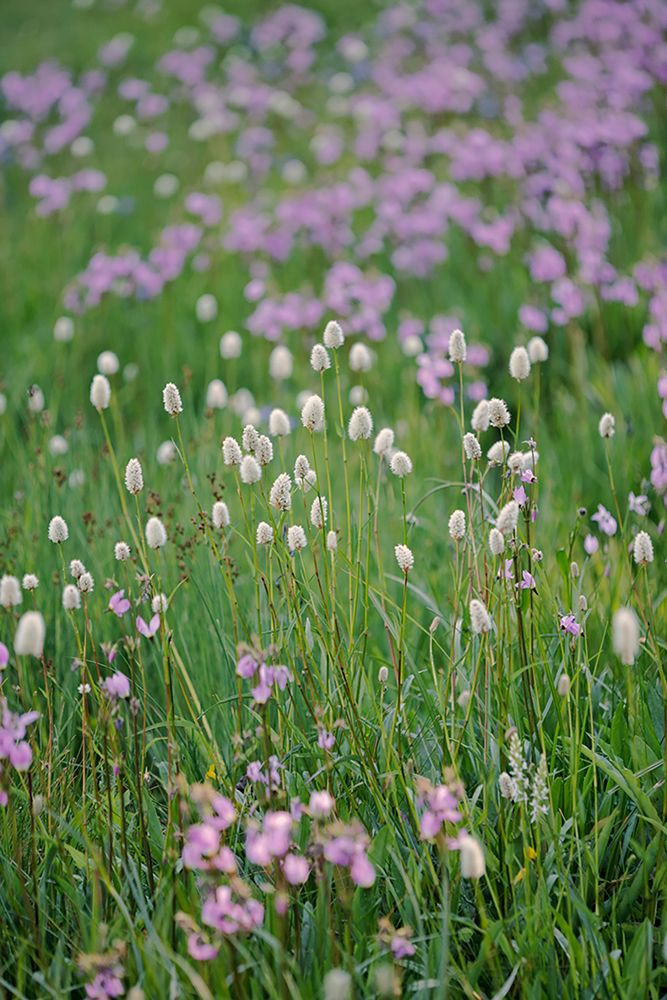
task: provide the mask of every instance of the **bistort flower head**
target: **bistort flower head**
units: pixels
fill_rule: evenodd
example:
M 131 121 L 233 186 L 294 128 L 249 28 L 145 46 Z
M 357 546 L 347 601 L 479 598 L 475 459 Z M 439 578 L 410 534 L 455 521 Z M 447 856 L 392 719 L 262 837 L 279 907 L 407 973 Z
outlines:
M 472 631 L 476 634 L 481 634 L 491 632 L 492 624 L 491 619 L 487 610 L 483 602 L 478 599 L 471 599 L 469 607 Z
M 64 519 L 59 514 L 50 519 L 48 530 L 48 539 L 55 544 L 60 544 L 67 540 L 69 536 L 68 526 Z
M 144 489 L 144 484 L 142 466 L 137 458 L 133 458 L 128 461 L 125 471 L 125 485 L 128 492 L 133 495 L 139 494 Z
M 111 388 L 108 379 L 102 374 L 96 374 L 93 378 L 90 390 L 90 400 L 93 406 L 99 411 L 109 408 L 111 395 Z
M 410 548 L 404 544 L 399 544 L 395 546 L 395 556 L 399 567 L 404 574 L 407 574 L 412 568 L 414 564 L 414 557 Z
M 339 323 L 336 320 L 327 322 L 323 335 L 323 340 L 326 347 L 330 349 L 336 349 L 341 347 L 344 342 L 344 333 Z
M 372 434 L 373 424 L 372 416 L 366 407 L 360 406 L 355 408 L 351 416 L 348 427 L 348 433 L 351 440 L 356 441 L 361 439 L 368 440 Z
M 650 537 L 645 530 L 640 530 L 636 535 L 633 542 L 633 554 L 635 563 L 639 565 L 646 565 L 653 562 L 654 556 L 653 545 Z
M 151 549 L 158 549 L 166 545 L 167 539 L 167 533 L 163 523 L 158 517 L 152 515 L 147 522 L 145 530 L 146 542 Z
M 230 517 L 227 505 L 224 501 L 217 501 L 213 504 L 211 517 L 213 526 L 218 530 L 228 527 L 230 523 Z
M 516 346 L 513 350 L 510 356 L 509 365 L 509 370 L 511 377 L 520 382 L 526 380 L 530 373 L 531 364 L 528 352 L 524 346 Z
M 614 614 L 612 620 L 612 641 L 614 650 L 623 664 L 629 666 L 633 664 L 640 650 L 640 631 L 639 620 L 634 610 L 628 607 L 621 607 Z
M 615 418 L 610 412 L 605 412 L 600 419 L 598 429 L 601 437 L 608 439 L 614 436 L 615 432 Z
M 399 478 L 403 478 L 411 473 L 413 468 L 411 459 L 409 457 L 404 451 L 396 451 L 391 458 L 390 465 L 391 472 Z
M 465 362 L 467 357 L 467 348 L 464 333 L 459 329 L 455 329 L 450 335 L 448 347 L 449 358 L 452 363 L 461 364 Z
M 314 394 L 307 399 L 302 408 L 301 415 L 302 424 L 308 430 L 312 432 L 321 432 L 324 428 L 324 416 L 325 410 L 324 403 L 320 397 Z
M 45 637 L 45 623 L 42 614 L 37 611 L 28 611 L 21 616 L 18 623 L 14 640 L 14 648 L 17 655 L 26 655 L 41 658 L 43 653 Z
M 163 389 L 163 403 L 165 411 L 172 416 L 176 416 L 182 412 L 183 408 L 180 393 L 178 388 L 174 383 L 168 382 Z

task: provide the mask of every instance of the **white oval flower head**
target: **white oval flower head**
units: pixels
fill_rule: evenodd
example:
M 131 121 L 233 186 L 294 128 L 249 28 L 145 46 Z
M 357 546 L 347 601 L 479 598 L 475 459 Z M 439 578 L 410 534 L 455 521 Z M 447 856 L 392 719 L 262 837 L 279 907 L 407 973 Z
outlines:
M 509 443 L 505 441 L 498 441 L 493 444 L 487 453 L 487 458 L 490 464 L 495 465 L 499 465 L 503 464 L 509 453 L 510 449 Z
M 151 516 L 146 525 L 145 532 L 146 540 L 149 547 L 153 549 L 158 549 L 166 545 L 167 539 L 167 533 L 163 523 L 157 516 Z
M 226 466 L 240 466 L 242 461 L 242 454 L 241 449 L 237 441 L 232 436 L 227 436 L 223 441 L 222 447 L 223 461 Z
M 528 352 L 524 346 L 516 346 L 511 353 L 509 361 L 509 370 L 511 377 L 520 382 L 527 379 L 530 373 L 531 364 Z
M 506 403 L 502 399 L 494 397 L 488 401 L 488 414 L 489 424 L 496 428 L 501 428 L 509 424 L 510 420 L 510 414 Z
M 321 432 L 324 428 L 324 416 L 325 410 L 324 403 L 318 395 L 311 395 L 304 404 L 301 413 L 301 418 L 303 426 L 308 430 L 312 432 Z
M 68 342 L 72 340 L 74 335 L 74 324 L 72 318 L 68 316 L 61 316 L 55 321 L 53 332 L 54 339 L 58 342 Z
M 218 313 L 218 303 L 215 296 L 209 293 L 205 293 L 198 298 L 195 304 L 195 311 L 198 321 L 202 323 L 210 322 L 216 318 Z
M 338 967 L 330 970 L 324 977 L 323 984 L 324 1000 L 351 1000 L 352 992 L 352 977 L 347 971 Z
M 476 433 L 481 433 L 487 430 L 490 422 L 489 413 L 489 401 L 484 399 L 478 403 L 473 412 L 471 420 L 471 426 Z
M 230 524 L 230 517 L 227 505 L 224 501 L 217 501 L 213 504 L 211 517 L 213 526 L 218 530 L 228 527 Z
M 177 453 L 175 443 L 170 440 L 166 440 L 159 445 L 156 454 L 156 459 L 159 465 L 163 466 L 169 464 L 174 461 Z
M 491 619 L 487 610 L 483 602 L 477 599 L 471 599 L 469 607 L 472 631 L 476 634 L 482 634 L 490 632 L 492 627 Z
M 257 440 L 257 443 L 255 447 L 255 456 L 260 466 L 266 466 L 273 460 L 273 446 L 271 440 L 265 435 L 260 435 Z
M 279 408 L 274 408 L 271 412 L 269 418 L 269 433 L 275 437 L 281 437 L 289 435 L 291 430 L 289 418 L 285 411 Z
M 291 483 L 290 476 L 286 473 L 281 473 L 274 482 L 271 488 L 269 496 L 269 502 L 271 506 L 280 511 L 285 512 L 290 510 L 292 505 L 291 488 Z
M 378 456 L 387 458 L 393 447 L 395 438 L 394 432 L 391 428 L 385 427 L 380 430 L 377 435 L 373 446 L 373 450 Z
M 497 556 L 501 555 L 505 548 L 505 542 L 503 533 L 495 527 L 490 530 L 489 537 L 489 547 L 492 555 Z
M 371 352 L 365 344 L 357 341 L 350 350 L 349 359 L 350 369 L 355 372 L 365 372 L 371 370 L 373 359 Z
M 44 410 L 45 404 L 45 399 L 44 394 L 40 387 L 34 384 L 28 388 L 28 408 L 31 413 L 40 413 Z
M 34 574 L 24 574 L 22 581 L 22 585 L 23 589 L 29 591 L 33 591 L 38 588 L 39 584 L 39 578 Z
M 222 358 L 226 360 L 230 360 L 238 358 L 241 354 L 242 348 L 242 340 L 240 335 L 235 331 L 229 331 L 221 337 L 219 351 Z
M 137 495 L 144 489 L 144 484 L 142 466 L 137 458 L 133 458 L 128 461 L 125 472 L 125 485 L 128 492 L 133 495 Z
M 183 408 L 180 393 L 178 388 L 174 383 L 168 382 L 163 389 L 163 403 L 165 411 L 172 416 L 176 416 L 182 412 Z
M 0 581 L 0 606 L 8 609 L 19 605 L 22 601 L 22 595 L 19 581 L 15 576 L 9 575 L 3 575 Z
M 450 335 L 448 348 L 449 358 L 451 362 L 459 364 L 464 363 L 467 357 L 467 347 L 464 333 L 459 329 L 455 329 Z
M 109 407 L 111 396 L 111 388 L 108 380 L 103 374 L 96 374 L 93 378 L 90 390 L 90 402 L 99 412 Z
M 466 458 L 471 461 L 481 458 L 482 453 L 480 444 L 475 434 L 468 432 L 463 436 L 463 445 Z
M 315 528 L 322 529 L 325 524 L 326 524 L 328 515 L 328 503 L 325 497 L 316 497 L 311 506 L 310 517 L 311 523 Z
M 250 452 L 254 452 L 256 448 L 259 437 L 258 431 L 256 429 L 253 424 L 248 423 L 243 429 L 242 436 L 242 446 L 245 451 Z
M 260 521 L 257 527 L 256 534 L 256 541 L 258 545 L 269 545 L 273 540 L 273 528 L 266 521 Z
M 73 579 L 77 580 L 86 570 L 85 566 L 81 560 L 77 559 L 71 559 L 69 566 L 69 572 Z
M 242 460 L 239 471 L 240 477 L 242 482 L 247 485 L 252 485 L 256 483 L 260 480 L 262 473 L 260 465 L 252 455 L 245 455 Z
M 509 800 L 514 798 L 515 792 L 515 786 L 513 780 L 508 772 L 504 771 L 500 773 L 498 781 L 500 793 L 502 797 Z
M 206 395 L 206 405 L 208 409 L 224 409 L 228 401 L 228 393 L 225 385 L 223 381 L 219 379 L 214 379 L 208 384 Z
M 348 427 L 348 433 L 351 440 L 356 441 L 362 439 L 366 440 L 370 438 L 373 428 L 373 422 L 372 417 L 369 411 L 366 407 L 362 406 L 355 408 L 351 416 Z
M 79 609 L 81 605 L 80 593 L 78 587 L 72 584 L 68 584 L 63 588 L 62 601 L 63 607 L 65 611 L 71 611 Z
M 315 372 L 320 373 L 330 368 L 331 362 L 328 351 L 326 349 L 323 345 L 318 343 L 313 346 L 310 357 L 310 363 L 311 367 Z
M 329 321 L 326 326 L 323 335 L 323 340 L 326 347 L 330 349 L 336 349 L 341 347 L 344 342 L 344 335 L 341 325 L 336 321 Z
M 397 563 L 402 572 L 406 574 L 411 570 L 414 564 L 414 557 L 410 548 L 404 544 L 397 544 L 394 550 Z
M 91 593 L 94 589 L 94 580 L 92 574 L 86 571 L 79 576 L 77 582 L 79 591 L 82 593 Z
M 124 541 L 120 541 L 114 544 L 114 556 L 117 561 L 127 561 L 131 556 L 130 546 Z
M 60 544 L 67 540 L 69 536 L 68 526 L 64 519 L 59 514 L 51 518 L 48 527 L 48 540 L 55 544 Z
M 284 345 L 277 345 L 271 353 L 269 360 L 269 372 L 272 379 L 276 381 L 285 381 L 291 377 L 293 370 L 293 356 L 289 348 Z
M 69 445 L 66 438 L 61 435 L 55 435 L 49 439 L 48 447 L 49 453 L 55 456 L 60 456 L 66 454 L 69 450 Z
M 338 543 L 338 539 L 336 531 L 332 529 L 327 533 L 326 540 L 326 546 L 328 551 L 333 552 L 337 551 Z
M 302 551 L 307 545 L 307 538 L 303 528 L 299 525 L 293 525 L 288 528 L 287 540 L 288 542 L 288 547 L 291 552 Z
M 120 367 L 120 362 L 118 356 L 112 350 L 107 350 L 100 353 L 97 359 L 98 370 L 102 375 L 111 376 L 117 373 Z
M 413 468 L 411 459 L 409 457 L 404 451 L 396 451 L 391 458 L 390 465 L 391 472 L 399 478 L 403 478 L 411 473 Z
M 466 521 L 465 514 L 463 510 L 458 509 L 453 512 L 449 518 L 448 527 L 450 537 L 456 542 L 460 541 L 465 537 L 466 529 Z
M 497 517 L 496 524 L 497 529 L 505 536 L 513 534 L 517 527 L 519 512 L 519 506 L 515 500 L 511 500 L 506 504 L 501 509 Z
M 653 545 L 650 537 L 646 531 L 642 530 L 637 533 L 634 539 L 633 546 L 633 554 L 635 563 L 639 565 L 646 565 L 653 562 L 654 556 Z
M 18 623 L 14 640 L 14 650 L 17 655 L 27 655 L 42 658 L 45 638 L 45 623 L 42 614 L 36 611 L 28 611 L 22 615 Z
M 626 607 L 621 607 L 614 614 L 612 621 L 612 639 L 614 651 L 619 657 L 624 665 L 633 665 L 640 649 L 640 631 L 639 620 L 633 609 Z
M 543 338 L 539 336 L 534 336 L 529 341 L 527 346 L 528 354 L 531 364 L 543 363 L 547 361 L 549 356 L 549 351 L 548 346 Z
M 512 452 L 507 459 L 507 464 L 508 468 L 512 474 L 517 474 L 523 470 L 523 456 L 521 452 Z
M 476 880 L 481 878 L 485 873 L 485 861 L 483 848 L 478 840 L 470 835 L 466 835 L 460 841 L 461 874 L 463 878 Z
M 615 418 L 611 413 L 607 412 L 601 416 L 599 423 L 599 433 L 601 437 L 609 439 L 615 435 Z

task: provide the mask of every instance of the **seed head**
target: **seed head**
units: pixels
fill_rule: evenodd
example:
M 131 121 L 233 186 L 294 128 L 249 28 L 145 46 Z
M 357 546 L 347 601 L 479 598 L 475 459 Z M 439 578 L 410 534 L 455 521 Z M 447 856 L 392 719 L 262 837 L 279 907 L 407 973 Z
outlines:
M 48 539 L 55 544 L 59 544 L 67 540 L 69 536 L 68 527 L 64 519 L 61 516 L 57 515 L 50 520 L 48 528 Z
M 165 411 L 171 416 L 175 416 L 181 413 L 183 409 L 182 402 L 179 390 L 175 384 L 170 382 L 166 384 L 163 390 L 163 403 Z
M 211 516 L 212 522 L 215 529 L 220 530 L 229 526 L 230 522 L 230 517 L 227 505 L 224 501 L 217 501 L 213 504 Z
M 461 364 L 466 361 L 467 353 L 467 349 L 465 337 L 463 333 L 460 329 L 456 329 L 450 334 L 448 349 L 450 362 L 457 364 Z
M 510 356 L 509 365 L 509 370 L 511 377 L 520 382 L 527 379 L 530 373 L 531 364 L 528 352 L 524 346 L 516 346 L 513 350 Z
M 351 440 L 356 441 L 360 439 L 368 440 L 372 434 L 373 424 L 372 416 L 366 407 L 360 406 L 353 411 L 348 426 L 348 433 Z
M 93 378 L 90 390 L 90 400 L 93 405 L 99 412 L 109 407 L 111 395 L 111 389 L 107 378 L 101 374 L 96 374 Z
M 40 659 L 43 653 L 45 637 L 45 623 L 42 614 L 36 611 L 28 611 L 19 619 L 14 640 L 14 649 L 17 655 L 29 655 Z
M 344 334 L 342 329 L 338 322 L 334 321 L 330 321 L 326 325 L 323 336 L 323 340 L 326 347 L 330 349 L 336 349 L 341 347 L 344 342 Z

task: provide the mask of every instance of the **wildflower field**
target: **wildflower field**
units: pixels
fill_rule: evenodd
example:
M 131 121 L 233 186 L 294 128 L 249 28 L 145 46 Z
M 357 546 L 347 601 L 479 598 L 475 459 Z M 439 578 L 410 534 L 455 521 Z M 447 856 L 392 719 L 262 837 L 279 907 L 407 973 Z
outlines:
M 667 992 L 667 582 L 664 527 L 667 514 L 667 197 L 667 6 L 663 0 L 304 0 L 303 6 L 256 0 L 4 0 L 0 19 L 0 998 L 246 999 L 656 998 Z

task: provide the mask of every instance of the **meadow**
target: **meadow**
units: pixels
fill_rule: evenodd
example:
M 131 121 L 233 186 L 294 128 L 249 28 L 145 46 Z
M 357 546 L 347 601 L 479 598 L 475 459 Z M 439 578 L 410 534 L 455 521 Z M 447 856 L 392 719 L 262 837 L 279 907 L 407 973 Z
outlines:
M 198 0 L 5 0 L 0 22 L 0 997 L 245 1000 L 652 998 L 667 991 L 667 580 L 664 532 L 667 502 L 667 200 L 667 7 L 662 0 L 409 0 L 202 3 Z

